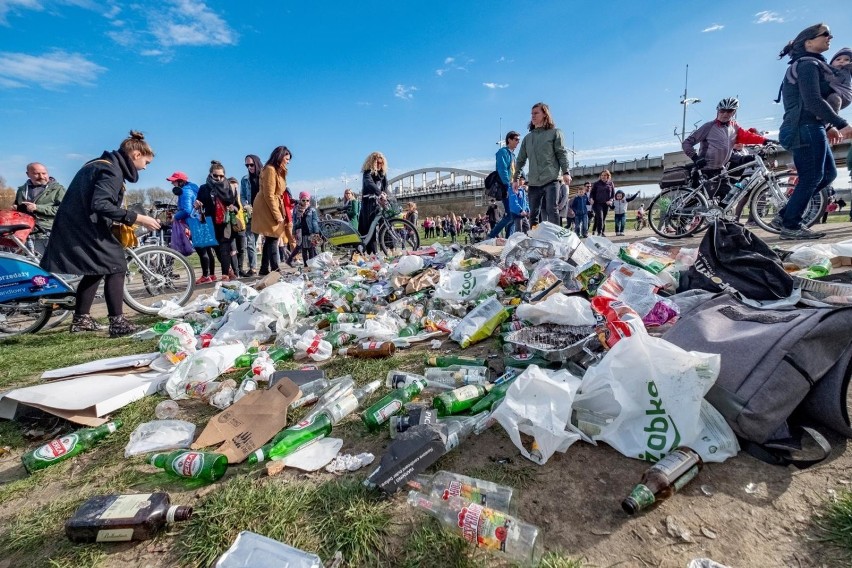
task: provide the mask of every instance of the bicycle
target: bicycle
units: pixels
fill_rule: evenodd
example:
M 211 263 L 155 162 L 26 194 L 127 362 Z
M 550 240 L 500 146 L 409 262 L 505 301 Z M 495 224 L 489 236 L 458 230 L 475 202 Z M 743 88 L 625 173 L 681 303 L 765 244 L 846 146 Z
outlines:
M 366 234 L 362 235 L 347 220 L 337 219 L 326 219 L 320 220 L 320 228 L 325 241 L 324 246 L 331 249 L 340 248 L 348 248 L 363 252 L 365 245 L 375 236 L 379 248 L 383 254 L 403 254 L 416 250 L 420 245 L 420 238 L 416 226 L 404 219 L 397 217 L 402 212 L 394 200 L 385 196 L 377 197 L 365 196 L 378 200 L 379 212 L 374 218 Z
M 46 326 L 55 310 L 59 310 L 57 320 L 49 327 L 54 327 L 66 319 L 75 305 L 75 290 L 82 276 L 60 275 L 43 270 L 39 265 L 40 257 L 25 245 L 26 237 L 33 228 L 32 224 L 5 224 L 0 218 L 0 239 L 4 239 L 5 251 L 15 248 L 15 252 L 0 252 L 0 336 L 37 332 Z M 164 301 L 171 300 L 183 306 L 188 302 L 195 288 L 194 270 L 185 257 L 171 249 L 154 244 L 125 250 L 127 266 L 123 295 L 123 302 L 133 310 L 146 315 L 156 315 Z
M 652 200 L 647 209 L 647 215 L 651 229 L 663 238 L 683 238 L 692 235 L 716 219 L 737 221 L 736 207 L 744 198 L 749 205 L 750 211 L 757 225 L 769 232 L 778 234 L 779 230 L 771 226 L 771 221 L 786 204 L 795 186 L 790 180 L 796 175 L 791 171 L 776 173 L 767 166 L 764 158 L 778 150 L 776 145 L 769 144 L 759 148 L 753 155 L 753 160 L 731 169 L 723 169 L 721 173 L 709 178 L 693 167 L 682 166 L 683 177 L 682 182 L 666 188 Z M 824 192 L 817 192 L 811 199 L 803 217 L 803 224 L 808 227 L 814 224 L 825 208 L 827 200 Z M 739 172 L 745 175 L 748 170 L 753 170 L 733 187 L 721 201 L 712 196 L 721 181 L 728 179 L 731 174 Z M 697 173 L 698 184 L 689 184 Z
M 635 218 L 634 227 L 635 231 L 639 231 L 647 227 L 648 227 L 648 222 L 646 216 L 644 216 Z

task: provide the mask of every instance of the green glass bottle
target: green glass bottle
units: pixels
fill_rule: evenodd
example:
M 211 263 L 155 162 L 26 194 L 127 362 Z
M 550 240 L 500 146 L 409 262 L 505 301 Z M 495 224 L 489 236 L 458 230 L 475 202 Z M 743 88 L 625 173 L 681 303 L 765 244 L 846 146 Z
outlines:
M 411 384 L 403 388 L 396 389 L 365 410 L 361 415 L 362 420 L 370 431 L 374 431 L 389 420 L 390 416 L 396 414 L 402 410 L 404 403 L 408 402 L 421 393 L 423 389 L 427 386 L 425 380 L 415 379 Z
M 246 368 L 251 367 L 253 362 L 260 354 L 262 350 L 258 350 L 256 347 L 252 347 L 245 353 L 237 357 L 233 366 L 235 368 Z M 268 350 L 268 353 L 273 362 L 291 360 L 295 354 L 295 349 L 288 347 L 275 347 Z
M 486 359 L 479 359 L 467 356 L 431 356 L 426 358 L 425 364 L 428 366 L 437 367 L 449 367 L 454 365 L 469 366 L 486 366 Z
M 439 417 L 461 413 L 469 409 L 488 393 L 492 388 L 491 384 L 470 384 L 448 392 L 442 393 L 433 399 L 433 407 L 438 410 Z
M 554 365 L 554 362 L 549 361 L 540 356 L 518 353 L 520 354 L 508 355 L 504 357 L 504 366 L 511 367 L 525 368 L 531 365 L 537 365 L 540 367 L 548 368 Z
M 33 450 L 22 455 L 21 459 L 25 468 L 29 473 L 46 468 L 56 463 L 66 460 L 91 448 L 97 442 L 114 432 L 123 425 L 121 420 L 115 420 L 95 428 L 83 429 L 77 431 L 55 439 Z
M 248 456 L 248 464 L 255 464 L 270 459 L 279 459 L 291 454 L 306 446 L 327 436 L 332 431 L 332 421 L 330 416 L 325 412 L 315 415 L 311 421 L 303 421 L 283 431 L 285 435 L 281 437 L 277 443 L 267 450 L 260 448 Z
M 479 400 L 469 409 L 472 414 L 477 414 L 480 412 L 490 410 L 494 404 L 496 402 L 504 398 L 507 391 L 516 378 L 512 378 L 512 379 L 495 386 L 483 397 Z
M 331 344 L 333 348 L 338 348 L 352 342 L 356 337 L 352 334 L 341 331 L 333 331 L 326 334 L 323 338 Z
M 419 334 L 423 327 L 418 323 L 412 323 L 400 329 L 398 333 L 398 337 L 410 337 Z
M 183 450 L 178 450 L 170 453 L 161 453 L 153 454 L 149 459 L 150 464 L 174 475 L 186 478 L 203 480 L 210 482 L 218 480 L 225 474 L 228 464 L 227 456 L 218 453 Z

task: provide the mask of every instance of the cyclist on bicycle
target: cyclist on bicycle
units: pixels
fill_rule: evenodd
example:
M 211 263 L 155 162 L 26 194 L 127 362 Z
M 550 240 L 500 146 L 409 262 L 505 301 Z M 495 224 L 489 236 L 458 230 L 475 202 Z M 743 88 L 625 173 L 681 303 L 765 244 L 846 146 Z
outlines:
M 735 144 L 766 144 L 767 139 L 753 131 L 744 129 L 735 122 L 734 117 L 738 109 L 739 103 L 738 99 L 730 97 L 721 100 L 717 105 L 717 115 L 715 119 L 702 125 L 683 141 L 682 146 L 683 151 L 708 178 L 717 176 L 730 160 Z M 722 179 L 717 187 L 709 197 L 716 197 L 721 201 L 731 188 L 728 180 Z M 696 151 L 695 146 L 700 143 L 700 150 Z

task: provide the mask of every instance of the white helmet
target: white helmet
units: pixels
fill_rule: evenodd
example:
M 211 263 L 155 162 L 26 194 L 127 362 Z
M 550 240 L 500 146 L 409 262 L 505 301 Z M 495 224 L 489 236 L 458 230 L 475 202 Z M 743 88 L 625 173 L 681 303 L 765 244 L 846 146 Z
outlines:
M 738 99 L 733 97 L 729 97 L 721 100 L 717 105 L 717 110 L 732 110 L 736 111 L 738 109 L 739 103 Z

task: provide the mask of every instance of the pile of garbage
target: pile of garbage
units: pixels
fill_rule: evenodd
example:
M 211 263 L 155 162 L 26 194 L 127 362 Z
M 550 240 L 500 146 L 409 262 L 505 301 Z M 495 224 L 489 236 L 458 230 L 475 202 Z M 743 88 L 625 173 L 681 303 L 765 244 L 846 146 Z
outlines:
M 343 263 L 327 251 L 310 260 L 301 274 L 276 274 L 251 286 L 235 281 L 217 284 L 213 295 L 200 295 L 186 307 L 168 302 L 159 311 L 163 320 L 137 337 L 158 338 L 158 351 L 147 361 L 160 393 L 170 397 L 156 407 L 156 420 L 139 425 L 131 435 L 126 456 L 145 454 L 150 464 L 175 476 L 213 483 L 232 465 L 245 462 L 274 474 L 285 467 L 345 474 L 369 466 L 377 458 L 371 454 L 340 455 L 343 441 L 334 437 L 336 425 L 356 412 L 369 432 L 388 428 L 392 440 L 363 483 L 388 495 L 407 488 L 409 503 L 446 523 L 472 542 L 522 561 L 534 558 L 539 529 L 511 516 L 511 489 L 444 471 L 427 478 L 421 474 L 442 456 L 499 423 L 523 457 L 541 466 L 576 442 L 608 444 L 625 456 L 657 464 L 623 502 L 624 511 L 633 514 L 668 496 L 698 474 L 705 462 L 722 462 L 740 451 L 737 436 L 721 413 L 704 398 L 720 374 L 721 355 L 686 350 L 661 337 L 695 301 L 696 291 L 684 294 L 683 283 L 700 258 L 699 250 L 650 238 L 619 247 L 601 236 L 580 240 L 574 233 L 546 222 L 529 231 L 463 248 L 432 245 L 396 258 L 355 256 Z M 797 277 L 794 294 L 772 303 L 739 295 L 749 305 L 795 304 L 834 305 L 852 303 L 846 284 L 815 281 L 829 274 L 835 251 L 807 245 L 783 254 L 786 269 Z M 396 370 L 360 386 L 351 376 L 329 377 L 316 365 L 335 357 L 384 358 L 419 344 L 429 347 L 421 373 Z M 122 426 L 117 420 L 68 435 L 24 455 L 23 462 L 30 473 L 81 453 Z M 194 424 L 176 418 L 181 400 L 200 399 L 221 410 L 197 436 Z M 499 351 L 484 358 L 447 354 L 446 338 L 463 350 L 495 336 Z M 288 410 L 311 406 L 296 424 L 288 423 Z M 280 371 L 275 364 L 290 360 L 304 363 L 300 369 Z M 243 532 L 230 555 L 258 537 Z M 149 537 L 124 530 L 115 540 Z M 69 524 L 69 538 L 91 533 Z M 239 370 L 240 380 L 220 378 Z M 167 498 L 156 506 L 170 511 Z M 187 518 L 192 511 L 168 516 Z

